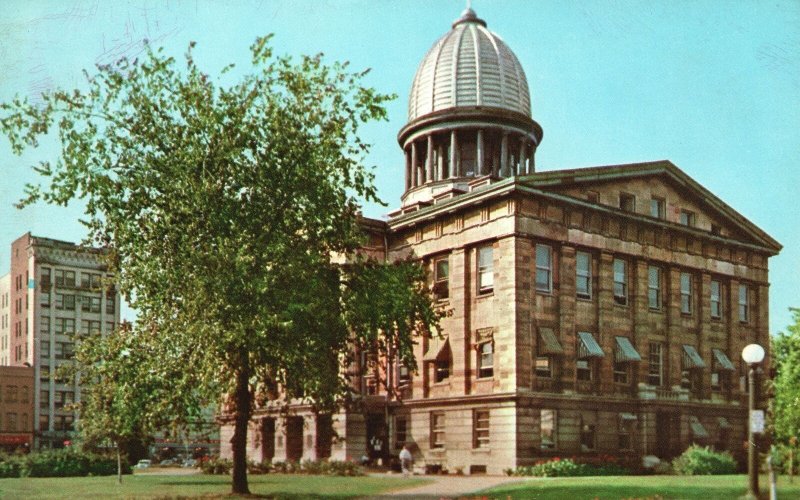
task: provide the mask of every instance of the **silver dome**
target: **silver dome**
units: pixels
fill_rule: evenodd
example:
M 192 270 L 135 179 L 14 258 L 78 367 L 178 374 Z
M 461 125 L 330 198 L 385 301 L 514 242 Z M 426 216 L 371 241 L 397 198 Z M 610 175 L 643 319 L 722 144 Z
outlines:
M 499 36 L 489 31 L 484 21 L 478 18 L 471 9 L 467 9 L 453 24 L 452 29 L 434 44 L 422 61 L 413 80 L 409 101 L 409 122 L 427 114 L 452 108 L 481 106 L 508 110 L 531 117 L 529 90 L 525 74 L 517 58 Z

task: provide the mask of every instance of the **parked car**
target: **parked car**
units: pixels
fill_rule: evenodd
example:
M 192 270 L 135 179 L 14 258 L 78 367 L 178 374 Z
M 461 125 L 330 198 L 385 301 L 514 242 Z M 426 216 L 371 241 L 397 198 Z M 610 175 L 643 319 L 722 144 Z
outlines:
M 141 459 L 135 466 L 135 468 L 140 469 L 148 468 L 152 465 L 152 461 L 147 459 Z
M 193 459 L 188 459 L 183 462 L 182 467 L 186 468 L 190 468 L 198 466 L 197 465 L 197 460 Z
M 176 460 L 174 459 L 168 459 L 161 461 L 159 465 L 162 466 L 171 466 L 176 464 Z

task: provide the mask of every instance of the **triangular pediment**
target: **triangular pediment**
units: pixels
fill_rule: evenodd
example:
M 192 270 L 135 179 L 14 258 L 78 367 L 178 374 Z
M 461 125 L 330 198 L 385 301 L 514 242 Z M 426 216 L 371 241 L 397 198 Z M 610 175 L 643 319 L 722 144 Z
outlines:
M 577 202 L 594 204 L 620 211 L 623 215 L 627 212 L 662 223 L 689 225 L 699 231 L 705 231 L 712 235 L 760 247 L 772 254 L 779 252 L 782 246 L 762 230 L 723 201 L 698 183 L 669 161 L 596 167 L 535 173 L 518 179 L 519 184 L 573 199 Z

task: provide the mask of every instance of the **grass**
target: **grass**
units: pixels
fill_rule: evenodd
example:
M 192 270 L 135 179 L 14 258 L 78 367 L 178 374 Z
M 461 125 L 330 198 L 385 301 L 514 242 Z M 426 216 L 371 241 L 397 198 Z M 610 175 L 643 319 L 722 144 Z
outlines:
M 116 484 L 116 476 L 75 478 L 42 478 L 0 479 L 0 499 L 61 499 L 65 498 L 84 499 L 133 499 L 222 498 L 240 498 L 229 495 L 231 478 L 227 476 L 137 474 L 124 476 L 122 485 Z M 417 478 L 357 477 L 340 477 L 270 474 L 248 476 L 251 494 L 267 498 L 293 499 L 308 498 L 347 499 L 356 497 L 376 495 L 391 490 L 423 484 L 426 480 Z
M 635 476 L 556 478 L 531 478 L 524 482 L 504 485 L 478 493 L 489 498 L 510 499 L 534 499 L 538 500 L 559 499 L 579 500 L 584 499 L 633 499 L 730 500 L 742 497 L 747 492 L 748 480 L 747 475 L 729 475 L 725 476 Z M 800 479 L 796 478 L 793 484 L 788 484 L 788 477 L 780 477 L 778 481 L 778 498 L 800 498 Z M 761 476 L 759 484 L 765 497 L 769 487 L 767 476 Z

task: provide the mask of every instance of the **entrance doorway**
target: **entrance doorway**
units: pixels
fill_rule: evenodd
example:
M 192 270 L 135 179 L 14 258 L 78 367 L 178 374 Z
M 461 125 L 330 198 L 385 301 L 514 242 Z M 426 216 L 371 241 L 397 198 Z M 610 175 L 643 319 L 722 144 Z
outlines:
M 303 441 L 304 421 L 303 417 L 288 417 L 286 423 L 286 457 L 287 461 L 299 462 L 303 455 Z
M 275 454 L 275 418 L 265 418 L 261 420 L 262 461 L 272 461 Z
M 656 455 L 663 460 L 672 458 L 677 455 L 676 450 L 678 447 L 680 439 L 680 426 L 679 417 L 677 414 L 666 412 L 658 412 L 656 415 Z
M 368 414 L 366 418 L 367 442 L 367 456 L 369 457 L 370 463 L 377 464 L 380 458 L 381 464 L 386 464 L 388 456 L 387 435 L 386 422 L 383 414 Z

